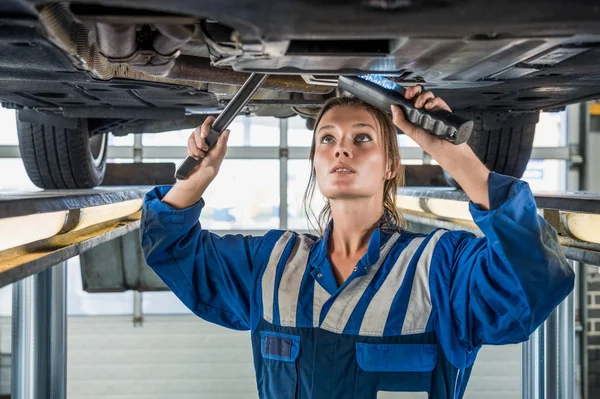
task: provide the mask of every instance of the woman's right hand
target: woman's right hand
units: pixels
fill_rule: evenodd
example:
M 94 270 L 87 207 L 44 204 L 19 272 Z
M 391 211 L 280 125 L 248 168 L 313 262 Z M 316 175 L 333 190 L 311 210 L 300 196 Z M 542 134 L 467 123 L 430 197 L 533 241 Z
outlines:
M 210 116 L 206 118 L 203 124 L 195 128 L 188 140 L 187 146 L 188 148 L 188 155 L 197 159 L 201 159 L 199 166 L 192 172 L 188 178 L 194 180 L 200 176 L 204 179 L 208 179 L 213 180 L 217 175 L 227 150 L 227 143 L 230 131 L 226 129 L 220 136 L 216 144 L 209 150 L 206 138 L 215 119 L 214 117 Z
M 197 203 L 204 193 L 207 188 L 217 175 L 227 150 L 227 143 L 230 131 L 226 130 L 220 135 L 216 144 L 209 150 L 208 146 L 205 140 L 215 119 L 214 117 L 208 117 L 201 126 L 199 126 L 193 131 L 188 140 L 188 155 L 197 159 L 202 158 L 201 162 L 192 172 L 187 179 L 177 181 L 171 189 L 161 200 L 176 209 L 185 209 Z

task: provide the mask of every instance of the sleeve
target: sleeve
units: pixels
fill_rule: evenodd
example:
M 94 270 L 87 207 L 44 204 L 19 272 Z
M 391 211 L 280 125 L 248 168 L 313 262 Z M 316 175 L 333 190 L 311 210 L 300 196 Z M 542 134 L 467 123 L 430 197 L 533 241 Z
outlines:
M 475 222 L 484 234 L 482 239 L 463 231 L 451 231 L 443 235 L 434 251 L 430 280 L 433 301 L 437 314 L 434 321 L 442 345 L 451 362 L 459 368 L 470 366 L 474 362 L 478 349 L 484 344 L 499 345 L 526 341 L 530 335 L 570 293 L 574 286 L 574 273 L 565 258 L 555 230 L 542 218 L 538 215 L 534 197 L 527 183 L 507 176 L 491 173 L 489 179 L 490 210 L 486 211 L 471 202 L 470 211 Z
M 253 261 L 262 243 L 262 237 L 235 235 L 228 235 L 221 237 L 202 229 L 199 221 L 200 213 L 204 205 L 203 199 L 191 207 L 179 210 L 161 201 L 172 186 L 157 186 L 145 195 L 143 206 L 140 231 L 142 249 L 147 263 L 183 303 L 197 315 L 206 320 L 232 329 L 243 330 L 250 330 L 250 298 L 253 281 L 253 269 L 257 266 Z

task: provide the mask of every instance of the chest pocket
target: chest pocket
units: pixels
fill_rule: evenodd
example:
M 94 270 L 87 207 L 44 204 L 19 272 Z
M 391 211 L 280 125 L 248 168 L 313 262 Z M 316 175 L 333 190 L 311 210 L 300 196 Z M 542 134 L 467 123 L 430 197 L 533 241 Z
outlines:
M 263 368 L 259 384 L 260 398 L 293 399 L 297 396 L 298 379 L 297 360 L 300 351 L 300 337 L 293 335 L 261 331 L 261 351 Z
M 355 398 L 390 399 L 400 398 L 405 399 L 428 399 L 431 386 L 431 378 L 438 361 L 438 346 L 434 344 L 388 344 L 356 343 L 356 358 L 358 365 L 356 379 Z

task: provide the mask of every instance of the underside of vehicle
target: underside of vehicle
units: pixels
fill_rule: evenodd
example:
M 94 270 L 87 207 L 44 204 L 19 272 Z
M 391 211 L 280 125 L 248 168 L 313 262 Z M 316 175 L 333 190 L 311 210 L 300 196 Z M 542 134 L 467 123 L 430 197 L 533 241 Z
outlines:
M 490 169 L 520 177 L 530 156 L 535 124 L 540 110 L 559 110 L 570 104 L 600 98 L 600 5 L 590 1 L 372 0 L 280 1 L 234 0 L 205 1 L 181 0 L 117 0 L 61 2 L 5 0 L 0 3 L 0 99 L 4 107 L 17 109 L 21 154 L 31 180 L 42 188 L 67 188 L 90 187 L 101 183 L 106 154 L 106 134 L 155 132 L 197 126 L 207 114 L 219 113 L 252 72 L 269 73 L 269 77 L 243 112 L 284 118 L 299 114 L 310 122 L 326 99 L 340 94 L 335 83 L 339 75 L 382 74 L 404 86 L 419 84 L 446 100 L 453 110 L 475 120 L 476 128 L 469 143 Z

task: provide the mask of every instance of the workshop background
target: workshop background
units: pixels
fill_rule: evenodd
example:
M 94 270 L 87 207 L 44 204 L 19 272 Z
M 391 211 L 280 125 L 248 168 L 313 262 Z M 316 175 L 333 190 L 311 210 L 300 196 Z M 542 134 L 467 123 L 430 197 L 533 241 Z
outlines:
M 255 398 L 257 394 L 248 332 L 231 331 L 205 322 L 191 314 L 171 292 L 146 292 L 88 293 L 83 290 L 79 257 L 68 260 L 68 399 Z M 230 148 L 242 149 L 247 159 L 226 159 L 218 177 L 205 194 L 206 206 L 201 217 L 204 227 L 222 234 L 242 232 L 260 234 L 270 229 L 284 227 L 300 231 L 307 231 L 307 221 L 302 212 L 301 203 L 309 174 L 309 160 L 286 158 L 279 149 L 300 148 L 308 149 L 312 135 L 300 117 L 281 120 L 273 118 L 240 116 L 231 126 Z M 568 124 L 569 109 L 578 115 L 580 108 L 575 105 L 562 112 L 542 113 L 536 131 L 534 158 L 538 153 L 549 159 L 531 159 L 523 179 L 529 182 L 534 190 L 559 191 L 570 189 L 568 181 L 575 168 L 564 148 L 568 147 Z M 480 352 L 465 397 L 490 399 L 519 398 L 521 394 L 521 344 L 499 347 L 487 346 Z M 190 130 L 121 137 L 110 136 L 109 162 L 119 163 L 140 162 L 180 162 L 186 154 L 185 144 Z M 596 267 L 589 267 L 587 302 L 588 314 L 587 333 L 590 397 L 600 397 L 600 277 Z M 0 399 L 10 393 L 11 286 L 0 289 Z M 0 158 L 0 189 L 38 189 L 28 180 L 21 158 Z M 9 148 L 18 144 L 13 110 L 0 109 L 0 147 Z M 405 164 L 422 164 L 424 157 L 414 142 L 404 136 L 398 136 Z M 157 155 L 164 146 L 181 146 L 181 157 L 176 159 L 150 158 L 144 152 Z M 577 321 L 577 345 L 581 344 L 583 326 Z M 581 383 L 582 367 L 576 366 L 576 385 Z M 287 208 L 285 224 L 279 216 L 282 204 Z M 317 198 L 312 206 L 319 207 L 321 199 Z M 599 191 L 600 187 L 586 187 L 592 191 Z

